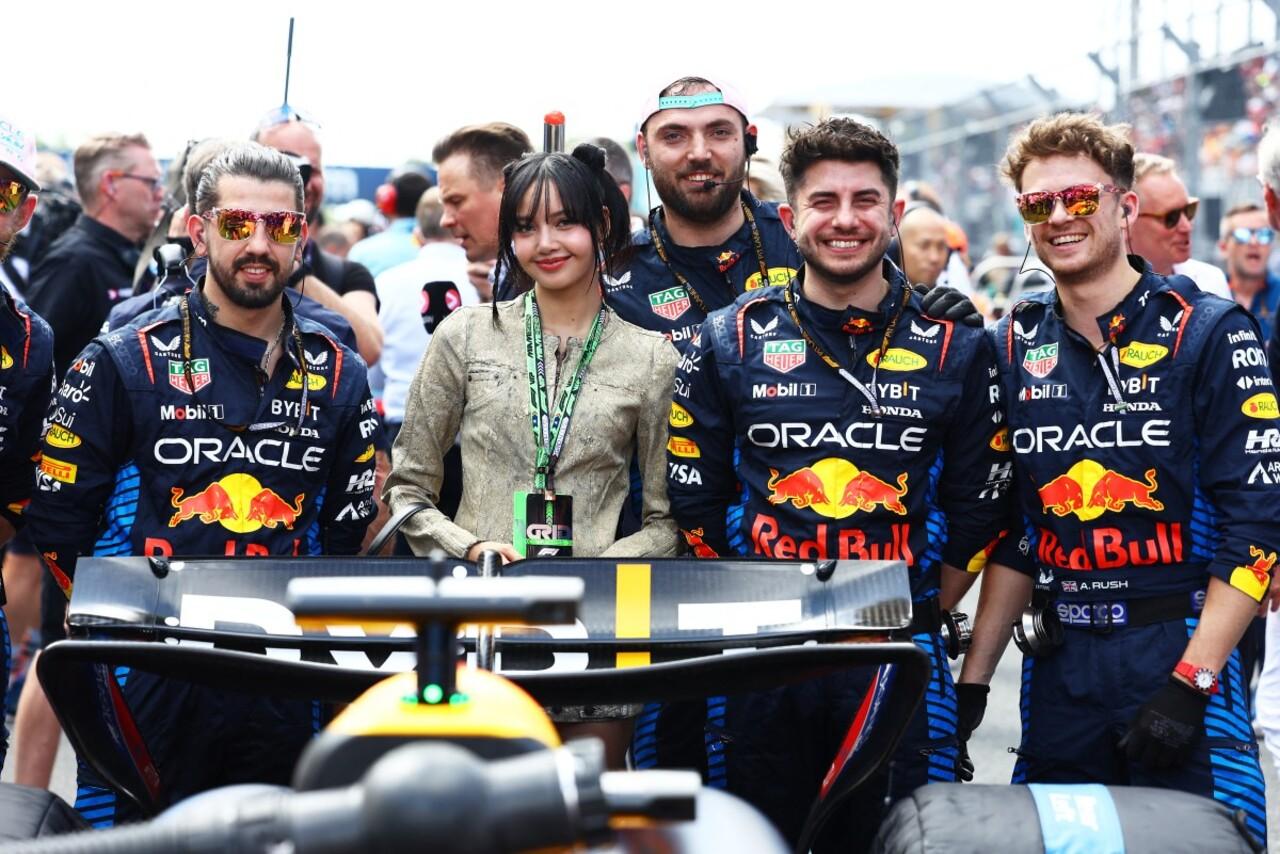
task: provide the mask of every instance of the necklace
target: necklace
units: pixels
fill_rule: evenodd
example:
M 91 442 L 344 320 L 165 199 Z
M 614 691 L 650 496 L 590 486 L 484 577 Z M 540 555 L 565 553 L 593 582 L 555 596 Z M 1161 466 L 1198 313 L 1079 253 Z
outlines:
M 270 378 L 270 373 L 269 369 L 272 357 L 276 348 L 281 344 L 284 336 L 285 325 L 282 321 L 281 327 L 273 338 L 269 341 L 259 364 L 259 379 L 263 384 Z

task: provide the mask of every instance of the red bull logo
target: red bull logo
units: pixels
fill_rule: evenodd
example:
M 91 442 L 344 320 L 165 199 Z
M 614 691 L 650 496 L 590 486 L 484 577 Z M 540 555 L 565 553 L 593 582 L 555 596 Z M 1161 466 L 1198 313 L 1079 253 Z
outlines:
M 250 506 L 246 521 L 257 522 L 271 529 L 281 526 L 291 531 L 294 523 L 301 513 L 304 494 L 298 494 L 293 504 L 287 504 L 277 493 L 265 487 L 250 500 Z
M 827 458 L 783 476 L 776 469 L 770 468 L 770 477 L 766 485 L 768 501 L 775 506 L 789 502 L 797 509 L 808 509 L 828 518 L 841 519 L 860 511 L 870 512 L 879 507 L 898 515 L 906 515 L 907 509 L 902 499 L 907 493 L 908 473 L 900 473 L 896 480 L 896 486 L 843 459 Z
M 798 508 L 802 509 L 816 503 L 821 504 L 829 504 L 822 480 L 811 468 L 806 467 L 779 479 L 779 471 L 770 467 L 770 478 L 766 486 L 770 491 L 768 499 L 771 504 L 780 504 L 790 501 Z
M 1038 489 L 1044 512 L 1060 517 L 1073 514 L 1082 521 L 1091 521 L 1106 512 L 1123 510 L 1127 505 L 1155 511 L 1162 511 L 1165 505 L 1153 496 L 1158 488 L 1155 468 L 1148 469 L 1141 480 L 1134 479 L 1107 468 L 1092 460 L 1086 459 L 1078 462 L 1065 472 Z
M 832 558 L 847 560 L 902 560 L 909 566 L 914 565 L 914 557 L 910 545 L 910 523 L 890 524 L 887 539 L 870 536 L 865 530 L 857 528 L 832 528 L 825 523 L 817 524 L 812 537 L 806 538 L 800 533 L 782 535 L 777 518 L 764 514 L 757 514 L 752 524 L 751 537 L 754 551 L 757 555 L 779 559 L 822 560 Z
M 699 558 L 715 558 L 719 557 L 716 551 L 704 542 L 704 528 L 697 528 L 690 530 L 683 530 L 681 531 L 690 549 L 695 556 Z
M 184 490 L 178 487 L 172 488 L 171 502 L 176 511 L 170 519 L 168 527 L 175 527 L 180 523 L 189 519 L 198 517 L 205 525 L 225 519 L 237 519 L 238 516 L 232 504 L 230 496 L 222 485 L 216 482 L 204 489 L 184 498 Z
M 1070 570 L 1102 570 L 1145 565 L 1181 563 L 1184 558 L 1182 523 L 1155 523 L 1153 535 L 1145 538 L 1127 536 L 1117 527 L 1096 528 L 1086 533 L 1083 543 L 1068 550 L 1054 532 L 1041 526 L 1037 554 L 1038 560 L 1045 565 Z
M 1115 343 L 1119 335 L 1123 332 L 1125 325 L 1125 318 L 1123 314 L 1115 314 L 1110 319 L 1108 323 L 1108 337 L 1111 343 Z
M 869 333 L 873 331 L 873 324 L 869 319 L 861 317 L 852 317 L 844 323 L 842 328 L 845 333 L 856 335 Z
M 183 488 L 175 487 L 171 489 L 171 504 L 175 511 L 168 522 L 169 528 L 191 519 L 197 519 L 205 525 L 216 523 L 236 533 L 249 533 L 263 527 L 273 529 L 280 527 L 291 530 L 301 514 L 305 493 L 299 493 L 291 504 L 273 490 L 264 486 L 253 476 L 241 473 L 224 476 L 196 493 L 187 494 Z
M 1003 530 L 985 546 L 971 557 L 966 566 L 966 572 L 975 574 L 981 572 L 987 564 L 991 555 L 998 545 L 1002 537 L 1008 534 L 1008 530 Z
M 1233 571 L 1230 580 L 1231 585 L 1250 596 L 1256 601 L 1260 601 L 1270 585 L 1271 573 L 1277 559 L 1277 552 L 1268 552 L 1250 544 L 1249 549 L 1250 556 L 1254 559 L 1250 565 L 1236 567 Z
M 740 256 L 737 252 L 730 250 L 726 250 L 717 255 L 717 268 L 720 273 L 725 273 L 735 265 Z

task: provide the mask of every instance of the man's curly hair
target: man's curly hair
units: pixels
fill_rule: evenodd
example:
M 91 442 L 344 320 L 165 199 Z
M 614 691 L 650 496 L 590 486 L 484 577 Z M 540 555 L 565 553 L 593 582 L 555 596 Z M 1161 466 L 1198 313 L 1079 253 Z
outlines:
M 794 205 L 796 191 L 803 182 L 806 171 L 816 163 L 827 159 L 853 163 L 868 162 L 878 165 L 891 200 L 896 196 L 899 176 L 900 160 L 896 146 L 875 128 L 848 118 L 828 118 L 817 124 L 788 131 L 786 144 L 781 157 L 780 167 L 788 201 Z
M 1115 186 L 1128 190 L 1134 183 L 1134 148 L 1129 139 L 1129 127 L 1123 124 L 1107 125 L 1095 114 L 1065 112 L 1049 117 L 1037 119 L 1012 138 L 1000 167 L 1002 176 L 1020 193 L 1023 173 L 1030 161 L 1057 155 L 1069 157 L 1083 155 L 1095 161 L 1107 174 Z

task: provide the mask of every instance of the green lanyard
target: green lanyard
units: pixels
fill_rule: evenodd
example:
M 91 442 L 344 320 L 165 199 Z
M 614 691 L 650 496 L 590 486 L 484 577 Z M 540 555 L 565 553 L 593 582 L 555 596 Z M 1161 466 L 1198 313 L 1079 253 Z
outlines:
M 604 325 L 605 309 L 603 304 L 589 332 L 573 376 L 567 384 L 563 384 L 557 397 L 554 412 L 550 411 L 541 320 L 533 290 L 524 295 L 526 351 L 527 370 L 530 388 L 530 413 L 536 449 L 534 484 L 536 489 L 550 495 L 553 489 L 553 472 L 562 452 L 569 428 L 569 424 L 585 374 L 600 342 Z

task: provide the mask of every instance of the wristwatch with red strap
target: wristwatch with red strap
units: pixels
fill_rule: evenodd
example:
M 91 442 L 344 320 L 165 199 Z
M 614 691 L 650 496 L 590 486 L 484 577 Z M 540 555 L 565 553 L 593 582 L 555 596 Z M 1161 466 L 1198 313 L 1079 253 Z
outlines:
M 1174 669 L 1174 673 L 1184 678 L 1197 690 L 1207 695 L 1217 693 L 1219 689 L 1219 684 L 1217 676 L 1211 669 L 1198 666 L 1187 661 L 1180 661 Z

